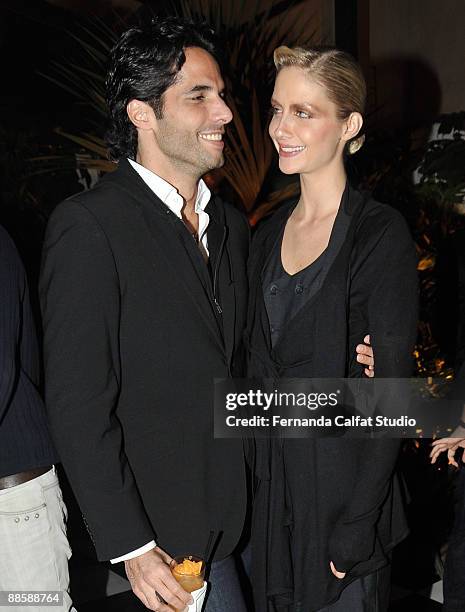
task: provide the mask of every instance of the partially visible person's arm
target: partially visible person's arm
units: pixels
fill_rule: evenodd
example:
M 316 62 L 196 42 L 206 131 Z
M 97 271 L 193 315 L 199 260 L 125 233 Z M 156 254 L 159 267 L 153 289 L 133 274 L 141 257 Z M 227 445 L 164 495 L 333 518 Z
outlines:
M 8 407 L 14 388 L 16 369 L 16 355 L 19 339 L 21 315 L 21 306 L 24 289 L 24 274 L 18 253 L 6 231 L 0 227 L 0 426 Z
M 435 464 L 442 452 L 447 452 L 448 462 L 455 467 L 459 468 L 455 455 L 459 448 L 465 449 L 465 426 L 459 425 L 453 432 L 451 437 L 448 438 L 444 438 L 433 441 L 432 446 L 432 450 L 430 454 L 431 464 Z M 462 453 L 462 462 L 465 463 L 465 452 Z M 464 417 L 465 415 L 465 408 L 464 410 Z
M 459 466 L 455 458 L 456 451 L 460 448 L 465 449 L 465 362 L 456 374 L 451 393 L 453 399 L 458 400 L 463 402 L 463 407 L 461 421 L 457 426 L 450 437 L 436 440 L 432 443 L 432 450 L 430 454 L 431 462 L 434 465 L 442 452 L 447 452 L 449 464 L 459 468 Z M 465 462 L 465 451 L 462 456 L 462 462 Z

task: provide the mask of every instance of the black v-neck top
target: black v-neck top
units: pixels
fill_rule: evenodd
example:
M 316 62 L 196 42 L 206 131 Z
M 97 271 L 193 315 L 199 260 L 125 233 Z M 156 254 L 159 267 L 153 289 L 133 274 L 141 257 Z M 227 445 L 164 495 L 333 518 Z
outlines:
M 332 255 L 338 251 L 346 236 L 346 228 L 338 220 L 337 215 L 332 228 L 328 245 L 324 251 L 310 264 L 293 275 L 287 273 L 282 264 L 281 251 L 285 227 L 293 208 L 286 219 L 273 247 L 271 254 L 265 265 L 262 276 L 262 286 L 265 305 L 268 317 L 271 342 L 273 348 L 282 334 L 285 326 L 318 291 L 325 276 L 327 266 L 333 259 Z M 341 205 L 347 192 L 347 187 L 341 199 Z
M 269 321 L 271 342 L 274 347 L 286 322 L 291 319 L 317 290 L 318 282 L 324 263 L 327 249 L 313 262 L 295 274 L 291 275 L 284 270 L 281 257 L 282 232 L 274 247 L 271 257 L 265 269 L 263 288 L 264 299 Z

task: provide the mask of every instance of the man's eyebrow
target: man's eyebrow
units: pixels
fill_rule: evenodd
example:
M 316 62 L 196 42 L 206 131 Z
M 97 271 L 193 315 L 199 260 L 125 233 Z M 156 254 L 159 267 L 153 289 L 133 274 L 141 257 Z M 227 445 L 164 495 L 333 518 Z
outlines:
M 184 93 L 187 95 L 199 92 L 207 91 L 211 91 L 213 89 L 211 86 L 205 85 L 196 85 Z

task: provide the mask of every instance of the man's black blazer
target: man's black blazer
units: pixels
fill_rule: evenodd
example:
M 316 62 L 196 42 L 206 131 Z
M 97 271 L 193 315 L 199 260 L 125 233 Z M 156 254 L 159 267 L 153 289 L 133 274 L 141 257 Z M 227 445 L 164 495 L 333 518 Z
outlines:
M 47 228 L 40 289 L 45 338 L 46 402 L 54 439 L 101 561 L 114 558 L 140 547 L 153 538 L 172 555 L 185 552 L 202 553 L 211 530 L 222 534 L 215 558 L 220 558 L 232 552 L 242 532 L 246 505 L 243 447 L 239 440 L 213 440 L 213 379 L 241 373 L 241 338 L 245 322 L 247 294 L 246 261 L 250 236 L 246 220 L 239 212 L 215 198 L 208 204 L 209 224 L 210 276 L 194 241 L 179 219 L 158 199 L 125 159 L 116 171 L 103 178 L 94 189 L 66 200 L 54 211 Z

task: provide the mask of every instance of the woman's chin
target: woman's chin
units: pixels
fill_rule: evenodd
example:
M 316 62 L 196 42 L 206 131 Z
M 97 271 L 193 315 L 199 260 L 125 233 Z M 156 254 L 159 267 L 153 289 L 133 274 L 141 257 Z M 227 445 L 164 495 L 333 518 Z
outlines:
M 300 168 L 299 168 L 295 165 L 291 164 L 286 161 L 282 162 L 280 158 L 279 164 L 279 168 L 282 173 L 290 175 L 295 174 L 300 172 Z

